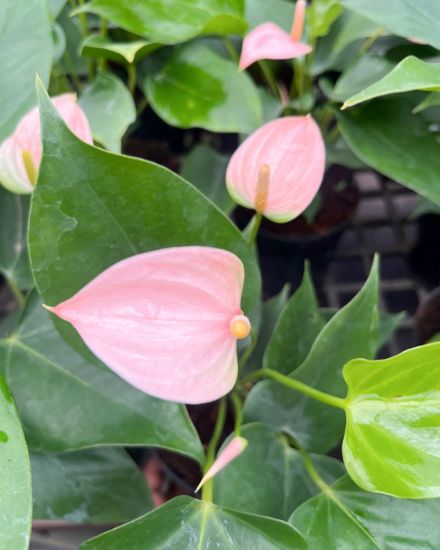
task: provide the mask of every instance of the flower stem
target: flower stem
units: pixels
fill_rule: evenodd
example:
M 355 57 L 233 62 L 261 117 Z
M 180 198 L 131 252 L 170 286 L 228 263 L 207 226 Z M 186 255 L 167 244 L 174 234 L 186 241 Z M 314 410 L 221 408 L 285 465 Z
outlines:
M 267 82 L 274 95 L 278 97 L 279 95 L 279 91 L 275 78 L 269 65 L 265 60 L 259 60 L 258 63 L 263 75 Z
M 127 66 L 128 79 L 127 86 L 131 94 L 134 95 L 135 90 L 136 86 L 136 78 L 137 80 L 136 71 L 136 67 L 134 63 L 131 63 L 127 65 Z
M 280 373 L 272 369 L 263 368 L 251 374 L 242 380 L 246 382 L 263 377 L 271 378 L 285 386 L 301 393 L 313 399 L 334 407 L 346 410 L 346 400 L 326 393 L 316 389 L 301 382 L 300 381 Z
M 237 64 L 239 63 L 239 56 L 237 51 L 232 42 L 229 38 L 225 37 L 224 36 L 223 41 L 224 45 L 230 56 L 233 62 Z
M 321 491 L 325 494 L 329 495 L 333 493 L 331 488 L 318 473 L 309 454 L 305 450 L 301 449 L 299 451 L 303 459 L 306 470 L 312 480 Z
M 254 217 L 252 221 L 253 225 L 249 236 L 249 242 L 250 244 L 254 244 L 262 221 L 263 216 L 261 212 L 256 212 Z
M 225 398 L 222 398 L 219 403 L 216 422 L 212 436 L 208 446 L 203 472 L 205 474 L 214 462 L 215 453 L 223 431 L 226 417 L 226 402 Z M 207 480 L 202 489 L 202 500 L 212 502 L 213 498 L 213 488 L 212 479 Z
M 23 308 L 25 304 L 25 297 L 21 290 L 19 288 L 12 279 L 11 277 L 6 277 L 6 278 L 9 288 L 14 296 L 20 307 L 21 308 Z
M 235 420 L 234 430 L 236 436 L 240 436 L 242 422 L 243 416 L 243 405 L 241 400 L 237 392 L 233 392 L 230 396 L 231 400 L 234 410 Z

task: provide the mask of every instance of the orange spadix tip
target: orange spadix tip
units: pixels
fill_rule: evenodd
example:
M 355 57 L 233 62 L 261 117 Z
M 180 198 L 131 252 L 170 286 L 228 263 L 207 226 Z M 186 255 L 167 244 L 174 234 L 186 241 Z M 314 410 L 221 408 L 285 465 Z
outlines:
M 251 329 L 251 325 L 249 320 L 246 316 L 242 315 L 236 315 L 231 321 L 230 325 L 230 329 L 233 336 L 238 340 L 246 338 L 249 334 Z

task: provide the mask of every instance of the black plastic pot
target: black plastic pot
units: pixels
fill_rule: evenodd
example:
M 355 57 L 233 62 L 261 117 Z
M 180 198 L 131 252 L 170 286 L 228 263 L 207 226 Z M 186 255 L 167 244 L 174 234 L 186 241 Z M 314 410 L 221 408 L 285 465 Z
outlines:
M 431 340 L 435 335 L 440 334 L 440 288 L 435 289 L 429 296 L 419 307 L 416 313 L 416 320 L 419 344 L 424 344 Z
M 432 289 L 440 284 L 440 215 L 432 213 L 421 215 L 417 220 L 417 240 L 409 255 L 409 264 L 411 269 L 414 274 L 422 283 L 427 289 Z

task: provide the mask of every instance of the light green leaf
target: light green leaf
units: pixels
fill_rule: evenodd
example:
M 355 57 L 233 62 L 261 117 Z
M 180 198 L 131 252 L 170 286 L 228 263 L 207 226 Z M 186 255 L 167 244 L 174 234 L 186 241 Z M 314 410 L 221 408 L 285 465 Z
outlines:
M 371 99 L 391 94 L 408 92 L 417 90 L 430 91 L 440 91 L 440 63 L 431 63 L 425 62 L 413 56 L 409 56 L 404 59 L 397 65 L 385 76 L 370 86 L 346 100 L 341 109 L 343 109 L 354 106 Z
M 219 505 L 248 512 L 287 520 L 297 507 L 319 491 L 307 473 L 300 452 L 290 447 L 286 437 L 276 433 L 274 429 L 264 424 L 255 423 L 244 426 L 240 434 L 249 441 L 245 451 L 214 478 L 214 501 Z M 326 456 L 312 455 L 313 462 L 319 473 L 330 484 L 343 475 L 345 470 L 341 462 Z
M 248 514 L 221 508 L 210 503 L 201 501 L 188 497 L 181 496 L 174 499 L 152 512 L 132 522 L 112 530 L 86 542 L 81 546 L 81 550 L 158 550 L 159 546 L 163 550 L 191 549 L 210 550 L 228 548 L 254 548 L 260 550 L 305 550 L 306 546 L 303 538 L 297 531 L 286 523 L 270 518 Z
M 431 92 L 414 108 L 412 112 L 415 114 L 423 111 L 432 107 L 436 107 L 440 106 L 440 93 L 438 92 Z
M 344 377 L 348 385 L 347 408 L 346 406 L 347 422 L 343 446 L 344 463 L 352 479 L 365 490 L 381 492 L 402 498 L 430 498 L 440 496 L 440 371 L 439 367 L 440 343 L 434 343 L 409 350 L 389 359 L 377 361 L 358 359 L 350 361 L 344 368 Z
M 94 81 L 85 87 L 79 100 L 79 104 L 86 114 L 92 130 L 93 138 L 111 151 L 120 153 L 121 145 L 121 140 L 129 125 L 136 120 L 136 111 L 133 99 L 125 84 L 116 76 L 108 72 L 100 72 Z
M 440 50 L 440 3 L 436 0 L 418 0 L 415 2 L 412 0 L 388 0 L 384 2 L 381 0 L 341 0 L 341 4 L 345 7 L 373 21 L 378 25 L 397 35 L 406 37 L 411 40 L 419 40 L 428 43 Z
M 30 536 L 32 513 L 31 478 L 28 451 L 12 397 L 2 376 L 0 376 L 0 505 L 0 548 L 7 550 L 27 550 Z
M 314 37 L 319 37 L 324 36 L 328 33 L 333 22 L 338 18 L 342 11 L 339 0 L 314 0 L 310 8 L 311 29 Z
M 388 496 L 365 492 L 357 487 L 347 475 L 330 486 L 328 494 L 323 493 L 311 499 L 295 511 L 289 521 L 304 534 L 310 549 L 339 550 L 343 549 L 370 550 L 401 550 L 418 549 L 435 550 L 440 547 L 440 531 L 438 521 L 440 510 L 440 500 L 436 499 L 418 501 L 398 499 Z
M 76 13 L 85 12 L 96 14 L 120 27 L 145 38 L 150 42 L 156 42 L 162 44 L 175 44 L 186 41 L 200 34 L 219 34 L 223 35 L 236 34 L 242 34 L 246 29 L 246 23 L 243 18 L 244 9 L 242 0 L 189 0 L 150 0 L 146 2 L 122 2 L 118 0 L 93 0 L 74 12 Z
M 259 25 L 269 21 L 275 23 L 287 32 L 291 32 L 294 10 L 295 7 L 293 3 L 287 0 L 246 0 L 246 19 L 249 24 L 249 31 Z
M 152 509 L 151 495 L 141 471 L 123 449 L 103 448 L 64 454 L 47 454 L 31 453 L 33 497 L 33 519 L 60 520 L 77 523 L 108 523 L 129 521 Z
M 421 116 L 410 114 L 414 107 L 414 101 L 404 97 L 378 100 L 358 109 L 337 114 L 341 131 L 345 139 L 356 155 L 365 163 L 390 178 L 410 188 L 436 203 L 440 205 L 440 187 L 438 183 L 438 175 L 440 171 L 439 143 L 437 135 L 429 130 L 429 124 Z
M 199 127 L 216 132 L 249 133 L 262 123 L 262 109 L 261 100 L 256 87 L 246 72 L 240 72 L 233 62 L 225 59 L 203 44 L 195 42 L 174 51 L 165 63 L 149 74 L 144 83 L 144 91 L 157 114 L 168 124 L 182 128 Z
M 0 65 L 2 73 L 0 81 L 0 143 L 12 132 L 20 118 L 36 104 L 36 100 L 34 84 L 37 72 L 44 82 L 48 83 L 53 56 L 53 43 L 46 0 L 2 0 L 0 12 Z
M 300 367 L 293 371 L 289 376 L 325 392 L 344 397 L 347 389 L 342 376 L 342 367 L 350 359 L 359 356 L 372 358 L 377 350 L 378 336 L 378 314 L 377 309 L 378 293 L 378 261 L 376 260 L 366 283 L 359 293 L 327 323 L 318 336 L 305 360 Z M 272 381 L 265 381 L 257 384 L 251 391 L 246 399 L 244 411 L 246 420 L 264 422 L 288 434 L 299 441 L 303 447 L 315 452 L 326 452 L 335 446 L 343 435 L 344 427 L 344 416 L 341 410 L 333 409 Z
M 80 54 L 86 56 L 97 58 L 109 59 L 121 63 L 133 63 L 157 49 L 160 45 L 143 40 L 137 40 L 129 42 L 115 42 L 108 38 L 100 35 L 90 35 L 80 44 Z
M 57 332 L 35 293 L 30 299 L 20 324 L 10 336 L 0 341 L 0 348 L 6 352 L 5 376 L 14 395 L 30 448 L 37 451 L 62 451 L 80 449 L 98 445 L 153 446 L 164 447 L 187 455 L 200 461 L 203 456 L 201 444 L 184 407 L 156 399 L 134 389 L 102 365 L 89 363 L 67 345 Z
M 220 209 L 226 214 L 230 214 L 235 205 L 228 192 L 226 186 L 226 171 L 230 156 L 219 153 L 207 145 L 201 144 L 197 144 L 183 160 L 180 173 L 182 177 L 194 185 Z
M 49 11 L 52 18 L 54 20 L 58 17 L 67 2 L 67 0 L 47 0 L 48 6 Z

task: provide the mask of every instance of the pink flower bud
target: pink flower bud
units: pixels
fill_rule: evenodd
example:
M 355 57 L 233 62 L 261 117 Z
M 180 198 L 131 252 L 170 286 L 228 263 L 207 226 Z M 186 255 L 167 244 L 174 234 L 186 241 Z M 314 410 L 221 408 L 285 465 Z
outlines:
M 40 117 L 38 107 L 35 107 L 20 120 L 14 131 L 0 146 L 0 183 L 10 191 L 22 194 L 31 193 L 36 182 L 42 154 L 40 132 Z M 93 143 L 90 126 L 84 113 L 77 103 L 75 94 L 63 94 L 51 99 L 58 112 L 72 132 L 79 138 L 88 143 Z
M 304 211 L 316 195 L 323 178 L 325 167 L 325 146 L 319 127 L 310 115 L 305 116 L 287 117 L 274 120 L 263 126 L 253 133 L 241 144 L 232 157 L 229 163 L 226 176 L 228 191 L 237 203 L 262 213 L 267 218 L 275 222 L 282 223 L 292 220 Z
M 190 246 L 164 249 L 132 256 L 113 265 L 98 276 L 71 298 L 49 310 L 74 326 L 93 353 L 122 378 L 141 391 L 163 399 L 190 404 L 204 403 L 218 399 L 230 391 L 235 383 L 237 375 L 236 340 L 247 337 L 251 326 L 239 307 L 244 279 L 244 270 L 241 261 L 232 253 L 215 248 Z
M 215 461 L 205 474 L 195 491 L 198 492 L 203 485 L 210 479 L 214 477 L 217 473 L 223 469 L 232 461 L 236 458 L 246 449 L 248 442 L 245 438 L 237 436 L 230 441 L 221 453 L 220 453 Z

